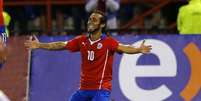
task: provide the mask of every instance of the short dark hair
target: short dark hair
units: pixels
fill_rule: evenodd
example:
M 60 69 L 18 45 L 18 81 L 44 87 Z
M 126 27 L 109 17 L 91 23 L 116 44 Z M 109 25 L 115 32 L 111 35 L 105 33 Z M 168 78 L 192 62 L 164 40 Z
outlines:
M 95 10 L 91 13 L 96 13 L 102 15 L 102 17 L 100 19 L 100 23 L 102 24 L 106 24 L 106 17 L 105 13 L 99 10 Z

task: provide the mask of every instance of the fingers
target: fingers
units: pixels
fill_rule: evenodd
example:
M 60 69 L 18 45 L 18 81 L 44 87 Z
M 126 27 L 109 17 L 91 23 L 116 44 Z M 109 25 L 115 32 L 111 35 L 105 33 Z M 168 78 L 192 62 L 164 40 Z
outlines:
M 150 45 L 148 45 L 147 48 L 148 50 L 152 50 L 152 46 Z
M 25 41 L 24 46 L 25 44 L 26 49 L 33 49 L 33 44 L 32 46 L 33 43 L 31 42 L 33 42 L 31 37 L 29 37 L 29 40 Z
M 151 48 L 153 46 L 149 45 L 147 47 Z
M 142 50 L 143 55 L 144 54 L 146 54 L 150 53 L 151 49 L 152 51 L 152 46 L 150 45 L 146 46 L 144 46 Z
M 26 40 L 24 44 L 31 44 L 32 41 L 28 40 L 27 41 Z
M 150 52 L 150 50 L 143 50 L 142 53 L 145 54 L 149 54 Z
M 31 37 L 30 35 L 28 40 L 32 41 L 33 39 L 37 41 L 39 41 L 37 37 L 35 35 L 31 35 Z
M 27 42 L 24 43 L 24 44 L 26 48 L 27 49 L 31 49 L 31 43 L 27 41 Z
M 149 51 L 153 48 L 151 47 L 153 46 L 149 45 L 145 47 L 145 50 L 149 50 Z
M 35 49 L 35 44 L 38 40 L 39 41 L 37 37 L 34 35 L 32 36 L 30 36 L 28 40 L 26 40 L 24 44 L 27 50 L 28 49 Z M 33 41 L 33 39 L 34 39 L 34 40 Z

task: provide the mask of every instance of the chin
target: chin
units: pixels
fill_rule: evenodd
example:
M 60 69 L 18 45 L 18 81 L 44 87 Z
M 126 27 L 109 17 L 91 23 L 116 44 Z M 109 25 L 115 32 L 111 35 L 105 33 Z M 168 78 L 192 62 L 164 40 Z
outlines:
M 94 32 L 94 30 L 92 29 L 88 29 L 89 34 L 90 33 Z
M 95 28 L 93 29 L 88 29 L 89 34 L 90 33 L 93 33 L 99 30 L 99 28 Z

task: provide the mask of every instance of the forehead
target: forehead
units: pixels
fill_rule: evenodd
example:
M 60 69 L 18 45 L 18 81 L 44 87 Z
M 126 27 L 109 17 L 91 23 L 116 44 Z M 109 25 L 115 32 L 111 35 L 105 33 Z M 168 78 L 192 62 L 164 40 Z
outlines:
M 90 18 L 101 18 L 103 16 L 101 14 L 97 13 L 92 13 L 90 16 Z

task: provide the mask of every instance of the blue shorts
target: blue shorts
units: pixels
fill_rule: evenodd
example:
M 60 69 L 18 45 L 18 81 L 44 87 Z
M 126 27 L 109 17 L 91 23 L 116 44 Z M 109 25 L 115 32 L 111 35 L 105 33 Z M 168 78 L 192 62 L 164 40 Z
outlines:
M 70 101 L 110 101 L 110 91 L 106 90 L 79 90 L 77 91 L 73 94 L 69 100 Z
M 5 27 L 4 26 L 0 26 L 0 36 L 4 43 L 6 43 L 7 36 L 5 31 Z
M 0 25 L 0 33 L 5 33 L 6 32 L 5 27 L 5 26 Z

